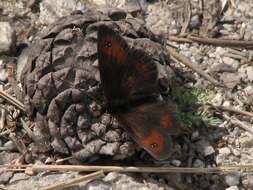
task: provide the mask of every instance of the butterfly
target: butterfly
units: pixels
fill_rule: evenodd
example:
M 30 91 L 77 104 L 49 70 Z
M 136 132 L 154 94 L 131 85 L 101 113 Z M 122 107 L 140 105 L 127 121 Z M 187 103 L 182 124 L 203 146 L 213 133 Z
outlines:
M 98 65 L 102 87 L 106 101 L 106 110 L 115 117 L 122 126 L 130 135 L 137 144 L 147 151 L 153 157 L 158 160 L 164 160 L 169 158 L 172 151 L 172 140 L 171 136 L 178 131 L 177 129 L 175 111 L 167 102 L 158 100 L 159 95 L 158 82 L 158 70 L 156 64 L 153 62 L 151 57 L 143 51 L 132 48 L 130 48 L 125 40 L 116 32 L 105 25 L 101 25 L 98 29 L 98 39 L 97 43 L 98 57 Z

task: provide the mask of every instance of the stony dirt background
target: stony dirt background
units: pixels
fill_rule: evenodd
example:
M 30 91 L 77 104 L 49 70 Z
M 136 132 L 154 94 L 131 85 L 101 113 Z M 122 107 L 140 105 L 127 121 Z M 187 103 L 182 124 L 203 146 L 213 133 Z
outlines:
M 191 19 L 187 21 L 187 1 L 175 1 L 171 0 L 157 1 L 98 0 L 79 0 L 65 1 L 61 0 L 53 1 L 48 0 L 40 1 L 2 0 L 0 4 L 0 89 L 14 95 L 13 88 L 15 81 L 8 81 L 8 76 L 13 75 L 19 80 L 21 71 L 27 60 L 27 47 L 38 38 L 38 33 L 61 16 L 67 15 L 76 10 L 84 10 L 86 6 L 95 9 L 99 6 L 109 5 L 125 9 L 140 6 L 146 11 L 145 20 L 148 27 L 156 34 L 168 39 L 172 36 L 185 36 L 189 33 L 197 33 L 202 36 L 209 37 L 242 40 L 253 40 L 253 3 L 249 0 L 214 0 L 204 1 L 190 0 L 192 11 Z M 194 64 L 222 83 L 226 88 L 216 86 L 203 78 L 195 72 L 172 58 L 170 66 L 175 70 L 170 74 L 176 77 L 178 82 L 184 86 L 184 91 L 176 94 L 172 99 L 179 101 L 181 95 L 193 90 L 196 96 L 195 101 L 203 106 L 201 110 L 202 122 L 191 122 L 193 131 L 188 139 L 191 149 L 186 156 L 173 159 L 169 164 L 173 166 L 206 167 L 252 164 L 253 148 L 252 116 L 230 112 L 226 112 L 219 109 L 204 109 L 207 103 L 217 106 L 233 107 L 238 110 L 252 112 L 253 86 L 253 74 L 252 51 L 241 46 L 236 48 L 228 47 L 205 45 L 201 43 L 179 43 L 171 38 L 170 45 L 174 46 Z M 212 174 L 197 175 L 193 174 L 152 175 L 144 174 L 143 175 L 110 173 L 101 179 L 86 183 L 82 183 L 68 189 L 155 189 L 210 189 L 214 190 L 224 189 L 228 190 L 247 189 L 253 189 L 253 176 L 250 172 L 240 171 L 228 175 Z M 1 114 L 0 133 L 0 165 L 6 164 L 12 161 L 20 161 L 20 154 L 12 137 L 16 130 L 21 128 L 21 112 L 1 98 L 0 103 Z M 32 176 L 22 173 L 7 172 L 0 169 L 0 189 L 37 189 L 59 181 L 67 180 L 81 175 L 75 172 L 57 173 L 45 172 Z M 203 24 L 198 12 L 194 7 L 198 7 L 201 2 L 208 12 L 203 15 L 208 24 Z M 177 147 L 184 152 L 187 140 Z M 49 158 L 47 163 L 53 163 Z

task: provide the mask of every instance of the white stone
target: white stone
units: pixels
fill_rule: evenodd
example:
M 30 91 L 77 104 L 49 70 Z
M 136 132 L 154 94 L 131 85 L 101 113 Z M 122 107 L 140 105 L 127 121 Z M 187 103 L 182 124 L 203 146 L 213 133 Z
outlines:
M 117 143 L 108 143 L 105 145 L 101 147 L 100 152 L 101 154 L 110 155 L 114 155 L 117 151 L 119 148 L 119 143 L 115 142 Z
M 240 189 L 236 186 L 232 186 L 225 189 L 226 190 L 238 190 Z
M 0 22 L 0 54 L 3 53 L 9 53 L 14 49 L 16 40 L 16 35 L 15 30 L 11 27 L 10 23 L 6 22 Z
M 252 82 L 253 80 L 253 66 L 249 66 L 249 68 L 248 66 L 246 70 L 247 76 L 250 82 Z
M 226 51 L 225 49 L 221 47 L 217 47 L 215 53 L 216 54 L 220 56 L 224 54 Z
M 199 131 L 197 130 L 198 131 L 194 131 L 191 136 L 191 140 L 194 141 L 198 139 L 199 137 Z
M 173 160 L 171 161 L 172 165 L 173 165 L 177 167 L 179 167 L 181 165 L 181 161 L 179 160 Z
M 2 68 L 0 68 L 0 81 L 4 82 L 5 81 L 7 80 L 8 76 L 8 74 L 6 70 Z
M 219 93 L 217 93 L 213 99 L 210 101 L 216 106 L 220 106 L 222 104 L 223 100 L 223 94 Z
M 224 100 L 223 106 L 227 107 L 231 106 L 231 105 L 230 101 L 226 100 L 225 102 Z
M 225 176 L 225 181 L 227 185 L 232 186 L 238 185 L 240 182 L 240 173 L 237 172 L 237 173 L 230 174 Z
M 244 89 L 245 93 L 248 95 L 252 95 L 253 93 L 253 86 L 251 85 L 250 85 L 245 88 Z
M 231 152 L 231 151 L 228 147 L 224 147 L 219 149 L 219 154 L 222 154 L 226 156 L 230 154 Z
M 118 178 L 118 173 L 114 172 L 111 172 L 109 173 L 105 176 L 103 180 L 107 182 L 112 181 Z
M 233 59 L 229 57 L 223 57 L 222 59 L 224 63 L 230 65 L 230 66 L 234 63 L 234 59 Z
M 196 142 L 197 151 L 204 155 L 204 156 L 213 155 L 211 154 L 215 153 L 215 151 L 211 144 L 207 141 L 205 140 L 200 140 Z

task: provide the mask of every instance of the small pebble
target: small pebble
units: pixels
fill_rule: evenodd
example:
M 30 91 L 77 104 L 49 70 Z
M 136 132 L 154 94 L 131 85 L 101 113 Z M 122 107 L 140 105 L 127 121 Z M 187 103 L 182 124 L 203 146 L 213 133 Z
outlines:
M 246 87 L 245 86 L 244 90 L 247 95 L 253 95 L 253 86 L 251 85 L 250 85 Z
M 199 131 L 197 130 L 198 131 L 194 131 L 191 136 L 191 140 L 194 141 L 199 139 Z
M 195 143 L 197 148 L 197 151 L 205 156 L 208 156 L 214 154 L 215 151 L 213 147 L 209 142 L 209 141 L 203 139 L 201 140 L 200 140 Z
M 196 159 L 193 164 L 193 167 L 202 168 L 206 167 L 205 166 L 204 162 L 202 160 Z
M 232 186 L 225 189 L 226 190 L 238 190 L 240 189 L 236 186 Z
M 181 161 L 179 160 L 173 160 L 171 161 L 172 165 L 173 165 L 177 167 L 179 167 L 181 165 Z
M 238 185 L 240 182 L 240 173 L 238 172 L 231 174 L 225 176 L 225 181 L 227 185 L 232 186 Z
M 219 154 L 222 154 L 226 156 L 230 154 L 231 152 L 231 151 L 228 147 L 224 147 L 219 149 Z
M 10 24 L 11 23 L 5 22 L 0 22 L 0 54 L 5 53 L 9 54 L 9 53 L 13 52 L 15 48 L 16 38 L 16 33 L 15 31 Z
M 222 96 L 224 95 L 218 92 L 212 100 L 211 99 L 212 103 L 216 106 L 218 106 L 222 105 L 223 99 L 224 97 Z
M 235 60 L 229 57 L 223 57 L 222 59 L 225 64 L 229 65 L 233 65 L 233 64 Z
M 249 81 L 252 82 L 253 82 L 253 66 L 250 66 L 246 68 L 246 73 Z

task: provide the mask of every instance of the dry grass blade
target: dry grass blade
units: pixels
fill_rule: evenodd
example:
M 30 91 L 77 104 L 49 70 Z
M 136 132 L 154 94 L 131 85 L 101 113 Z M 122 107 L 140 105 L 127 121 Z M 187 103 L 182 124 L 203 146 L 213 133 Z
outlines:
M 184 37 L 173 36 L 169 36 L 168 39 L 170 41 L 172 41 L 182 43 L 192 43 L 195 42 L 191 40 Z
M 22 103 L 18 100 L 11 96 L 5 92 L 1 90 L 0 91 L 0 97 L 1 97 L 6 100 L 10 103 L 18 108 L 23 111 L 25 111 L 25 108 L 23 103 Z
M 73 158 L 71 155 L 70 157 L 62 158 L 64 159 L 59 159 L 54 162 L 57 164 L 59 164 L 65 161 L 69 160 Z
M 180 167 L 135 167 L 131 166 L 127 167 L 115 166 L 100 166 L 78 165 L 22 165 L 18 166 L 8 165 L 3 165 L 5 166 L 0 166 L 0 168 L 4 168 L 5 171 L 12 170 L 10 171 L 15 171 L 15 167 L 17 167 L 17 171 L 21 171 L 22 168 L 24 172 L 27 168 L 28 168 L 34 172 L 54 171 L 58 171 L 62 172 L 66 171 L 89 172 L 96 171 L 113 172 L 144 173 L 186 173 L 207 174 L 213 173 L 220 174 L 225 174 L 239 172 L 243 170 L 243 171 L 248 172 L 252 172 L 253 170 L 253 165 L 241 165 L 225 166 L 221 167 L 205 168 Z
M 209 75 L 192 63 L 188 58 L 183 55 L 178 53 L 176 49 L 169 47 L 168 46 L 168 50 L 171 56 L 172 56 L 180 62 L 196 72 L 201 76 L 210 82 L 218 86 L 223 86 L 223 85 L 219 83 L 219 82 Z
M 71 180 L 67 181 L 60 182 L 47 187 L 41 188 L 41 190 L 57 190 L 66 188 L 81 182 L 89 180 L 93 180 L 104 176 L 104 175 L 103 171 L 98 171 L 87 175 L 75 178 Z

